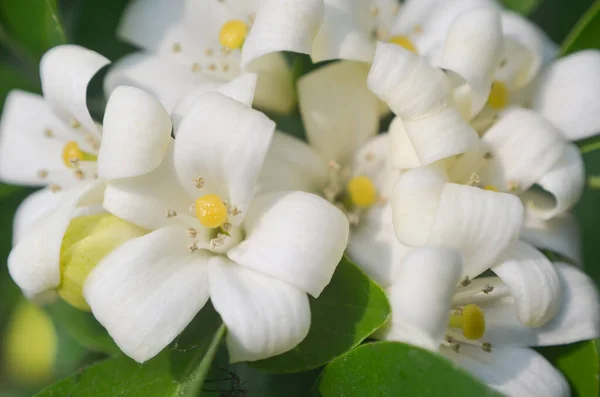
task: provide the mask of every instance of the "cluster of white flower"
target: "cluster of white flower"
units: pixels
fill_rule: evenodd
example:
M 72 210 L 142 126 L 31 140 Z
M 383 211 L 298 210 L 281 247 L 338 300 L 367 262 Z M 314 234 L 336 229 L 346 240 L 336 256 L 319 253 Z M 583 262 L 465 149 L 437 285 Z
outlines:
M 73 45 L 54 47 L 41 60 L 42 97 L 18 91 L 9 94 L 0 125 L 0 179 L 13 183 L 47 187 L 25 200 L 15 218 L 14 247 L 8 261 L 11 276 L 29 298 L 42 302 L 57 294 L 81 310 L 90 310 L 126 354 L 141 363 L 153 357 L 178 336 L 209 299 L 227 326 L 227 344 L 232 361 L 252 361 L 276 355 L 298 346 L 311 328 L 308 294 L 316 298 L 328 284 L 344 252 L 387 292 L 392 308 L 392 320 L 374 336 L 381 339 L 406 342 L 442 353 L 507 395 L 563 396 L 569 393 L 565 378 L 529 346 L 563 344 L 600 337 L 600 307 L 594 283 L 581 270 L 578 228 L 569 210 L 578 202 L 586 181 L 580 150 L 571 142 L 600 132 L 600 51 L 587 50 L 555 60 L 556 46 L 525 18 L 503 9 L 493 0 L 407 0 L 401 7 L 396 0 L 134 0 L 123 17 L 118 35 L 145 50 L 128 56 L 111 66 L 103 84 L 109 97 L 102 125 L 93 120 L 85 103 L 89 80 L 110 61 L 95 52 Z M 309 144 L 275 130 L 275 123 L 258 110 L 289 113 L 298 103 Z M 309 54 L 314 62 L 334 60 L 295 80 L 284 51 Z M 553 263 L 537 249 L 547 249 L 571 259 L 573 263 Z M 380 119 L 391 111 L 395 116 L 387 132 L 380 134 Z

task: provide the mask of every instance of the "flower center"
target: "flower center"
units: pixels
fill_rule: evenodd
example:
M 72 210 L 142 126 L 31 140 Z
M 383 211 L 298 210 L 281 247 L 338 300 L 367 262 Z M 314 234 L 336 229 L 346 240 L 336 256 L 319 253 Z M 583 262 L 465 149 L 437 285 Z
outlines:
M 197 218 L 204 227 L 211 228 L 216 228 L 221 226 L 226 222 L 228 213 L 226 205 L 218 195 L 214 194 L 208 194 L 198 198 L 195 202 L 195 213 Z
M 416 54 L 418 53 L 416 47 L 410 39 L 406 36 L 401 35 L 403 36 L 394 36 L 389 39 L 389 42 L 400 46 Z
M 62 155 L 62 159 L 65 165 L 69 168 L 75 168 L 80 161 L 96 161 L 98 156 L 82 151 L 77 142 L 73 141 L 68 141 L 65 145 L 63 149 Z
M 483 187 L 483 189 L 488 191 L 499 192 L 499 189 L 494 185 L 487 185 Z
M 241 20 L 228 20 L 221 28 L 219 37 L 219 41 L 222 46 L 231 49 L 237 49 L 241 48 L 248 34 L 249 28 L 245 22 Z
M 377 191 L 371 179 L 365 176 L 358 176 L 351 178 L 347 185 L 347 191 L 352 204 L 360 208 L 369 208 L 377 202 Z
M 509 93 L 507 88 L 505 84 L 501 82 L 496 80 L 492 84 L 490 93 L 488 99 L 488 104 L 492 109 L 499 110 L 504 108 L 508 105 L 509 99 Z
M 486 329 L 484 312 L 478 305 L 472 304 L 468 304 L 454 311 L 450 317 L 449 322 L 449 327 L 454 328 L 462 329 L 464 337 L 469 340 L 474 340 L 482 338 Z

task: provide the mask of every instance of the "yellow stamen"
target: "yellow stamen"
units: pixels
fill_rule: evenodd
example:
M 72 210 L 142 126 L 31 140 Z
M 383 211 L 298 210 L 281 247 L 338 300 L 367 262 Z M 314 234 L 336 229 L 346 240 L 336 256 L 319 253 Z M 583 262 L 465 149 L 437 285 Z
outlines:
M 368 208 L 377 202 L 377 191 L 371 179 L 365 176 L 355 176 L 347 183 L 347 190 L 350 200 L 355 206 L 363 208 Z
M 220 32 L 219 39 L 220 44 L 225 47 L 231 49 L 237 49 L 241 48 L 247 36 L 249 30 L 248 25 L 244 22 L 240 20 L 230 20 L 223 25 Z
M 499 190 L 496 186 L 492 185 L 487 185 L 482 189 L 495 192 L 499 192 Z
M 411 40 L 406 36 L 394 36 L 389 39 L 389 42 L 400 46 L 416 54 L 418 54 L 417 49 Z
M 195 212 L 196 216 L 202 225 L 208 228 L 216 228 L 221 226 L 227 221 L 227 209 L 222 199 L 218 196 L 214 194 L 208 194 L 199 198 L 195 202 Z
M 509 94 L 508 89 L 505 84 L 499 81 L 494 81 L 492 84 L 490 93 L 488 99 L 488 104 L 492 109 L 499 110 L 504 108 L 508 105 L 509 99 Z
M 62 159 L 65 165 L 69 168 L 74 168 L 78 162 L 83 161 L 97 161 L 97 156 L 88 153 L 81 150 L 77 142 L 75 141 L 68 141 L 63 148 Z
M 485 316 L 483 310 L 478 306 L 474 304 L 468 304 L 463 307 L 460 313 L 455 313 L 450 316 L 449 323 L 449 327 L 454 328 L 459 328 L 463 330 L 463 334 L 466 339 L 473 340 L 482 338 L 485 332 L 486 325 L 485 324 Z

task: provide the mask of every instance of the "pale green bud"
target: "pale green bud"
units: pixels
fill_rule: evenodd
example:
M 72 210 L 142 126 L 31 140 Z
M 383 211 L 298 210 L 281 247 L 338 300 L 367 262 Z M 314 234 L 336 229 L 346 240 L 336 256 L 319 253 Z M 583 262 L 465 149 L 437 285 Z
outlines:
M 115 249 L 127 241 L 146 234 L 146 230 L 127 222 L 112 215 L 104 213 L 97 215 L 86 216 L 75 218 L 70 224 L 63 239 L 60 256 L 61 282 L 57 290 L 60 297 L 68 303 L 81 310 L 90 311 L 89 306 L 85 300 L 82 291 L 84 283 L 92 269 L 106 256 Z

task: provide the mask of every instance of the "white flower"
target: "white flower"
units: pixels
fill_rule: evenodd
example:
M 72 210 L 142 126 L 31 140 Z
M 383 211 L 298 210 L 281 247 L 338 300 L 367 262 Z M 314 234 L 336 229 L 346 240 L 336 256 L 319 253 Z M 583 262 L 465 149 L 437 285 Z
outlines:
M 48 186 L 48 188 L 32 194 L 23 204 L 16 217 L 14 237 L 15 242 L 26 232 L 37 217 L 53 208 L 60 201 L 54 192 L 86 183 L 97 178 L 96 161 L 101 138 L 101 129 L 93 120 L 86 106 L 86 92 L 88 84 L 97 71 L 109 63 L 107 59 L 92 51 L 73 45 L 62 45 L 49 50 L 42 58 L 40 68 L 43 96 L 16 90 L 8 94 L 0 124 L 0 180 L 7 183 L 34 186 Z
M 295 102 L 292 72 L 281 51 L 309 53 L 323 18 L 323 0 L 271 0 L 259 1 L 219 0 L 137 0 L 128 5 L 117 33 L 121 38 L 142 48 L 150 54 L 138 53 L 126 57 L 115 65 L 109 73 L 105 82 L 105 88 L 108 93 L 121 84 L 138 86 L 155 95 L 170 111 L 181 97 L 198 87 L 212 87 L 237 77 L 244 71 L 254 71 L 260 76 L 254 105 L 273 111 L 287 112 L 293 109 Z
M 288 351 L 303 340 L 310 326 L 310 311 L 307 294 L 317 297 L 329 282 L 342 255 L 348 239 L 348 220 L 338 209 L 323 199 L 309 193 L 289 191 L 255 195 L 257 179 L 274 130 L 274 123 L 261 113 L 220 93 L 208 93 L 199 97 L 179 124 L 174 142 L 170 137 L 170 128 L 160 131 L 161 138 L 170 141 L 158 168 L 142 176 L 130 178 L 126 175 L 109 183 L 104 198 L 104 207 L 114 215 L 152 231 L 117 248 L 92 271 L 84 287 L 84 295 L 94 314 L 125 353 L 140 362 L 150 359 L 171 342 L 188 324 L 209 299 L 228 328 L 227 341 L 231 361 L 256 360 Z M 135 158 L 141 144 L 146 153 L 160 153 L 144 131 L 129 129 L 108 137 L 107 130 L 103 147 L 110 153 L 119 153 L 122 147 L 128 150 L 105 161 L 101 151 L 99 172 L 111 174 L 145 163 L 145 159 Z
M 561 263 L 551 264 L 544 256 L 532 247 L 522 242 L 514 242 L 503 253 L 492 269 L 499 277 L 485 277 L 459 283 L 462 271 L 460 256 L 448 249 L 424 248 L 415 250 L 406 255 L 402 264 L 398 268 L 393 284 L 387 290 L 392 308 L 392 320 L 386 329 L 380 332 L 379 338 L 407 342 L 437 351 L 464 367 L 493 387 L 510 396 L 527 397 L 532 396 L 564 396 L 569 394 L 569 386 L 561 374 L 539 354 L 527 347 L 564 344 L 597 338 L 600 333 L 600 321 L 598 296 L 593 281 L 577 268 Z

